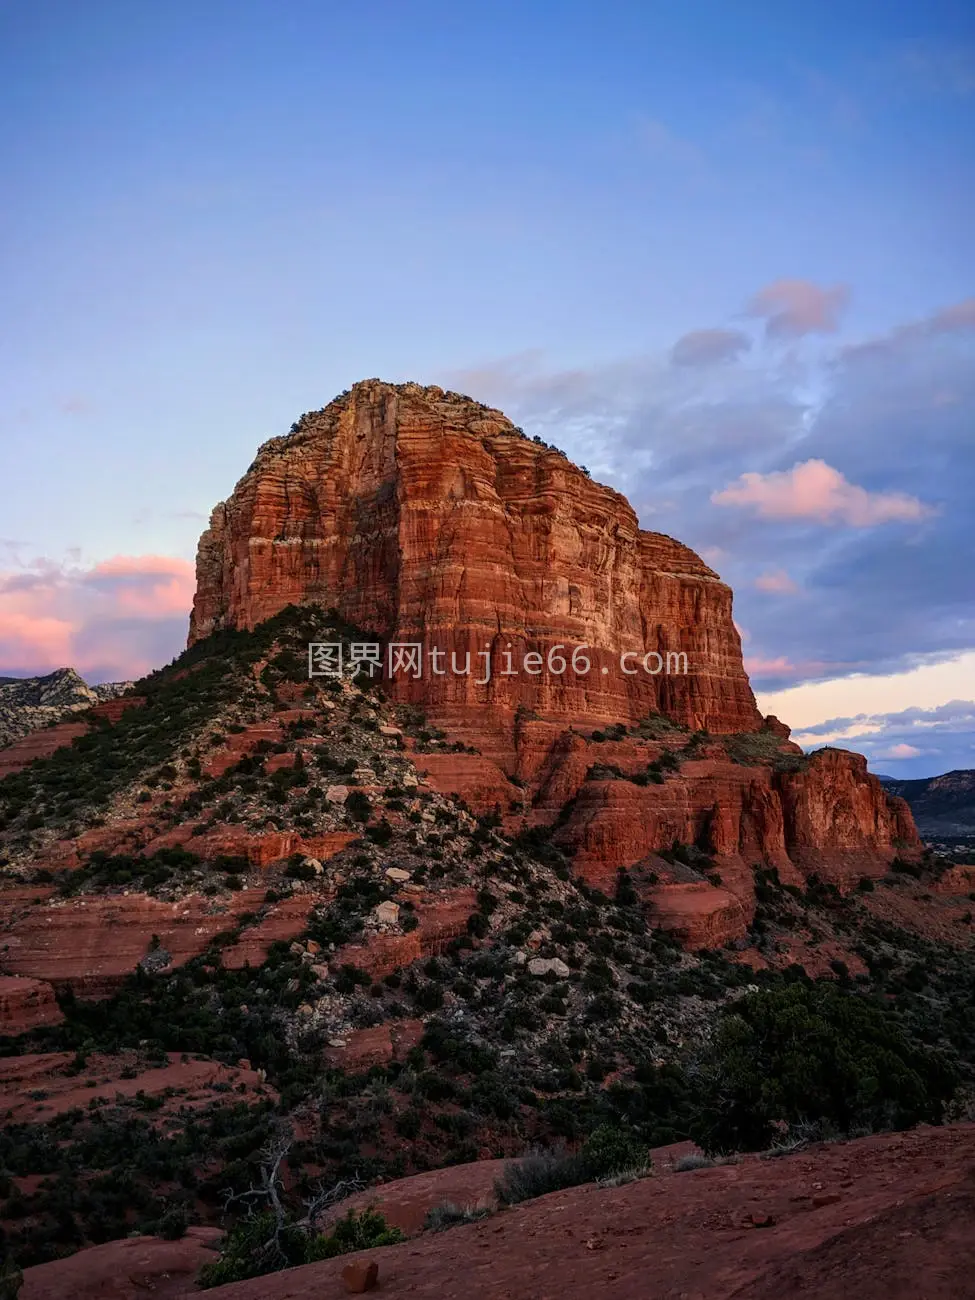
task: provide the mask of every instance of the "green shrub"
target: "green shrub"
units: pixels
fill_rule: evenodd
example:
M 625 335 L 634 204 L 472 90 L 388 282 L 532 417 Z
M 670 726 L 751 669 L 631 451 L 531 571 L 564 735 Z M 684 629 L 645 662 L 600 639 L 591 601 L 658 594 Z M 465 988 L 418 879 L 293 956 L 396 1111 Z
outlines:
M 649 1171 L 650 1165 L 647 1147 L 633 1132 L 616 1125 L 605 1124 L 596 1128 L 578 1151 L 571 1152 L 559 1147 L 549 1150 L 533 1149 L 518 1161 L 509 1164 L 494 1186 L 500 1201 L 506 1204 L 512 1204 L 552 1192 L 598 1179 L 605 1179 L 627 1173 L 641 1174 Z
M 249 1216 L 234 1226 L 224 1239 L 219 1259 L 203 1267 L 197 1280 L 202 1289 L 260 1276 L 283 1269 L 331 1258 L 350 1252 L 375 1248 L 403 1241 L 403 1233 L 389 1226 L 382 1215 L 372 1208 L 357 1214 L 350 1210 L 344 1218 L 339 1220 L 328 1235 L 314 1233 L 290 1219 L 278 1231 L 275 1215 L 269 1211 Z
M 460 1205 L 448 1201 L 433 1207 L 428 1211 L 424 1224 L 425 1229 L 436 1232 L 445 1230 L 452 1227 L 477 1221 L 490 1216 L 490 1208 L 482 1205 Z
M 956 1072 L 943 1055 L 911 1043 L 889 1011 L 861 995 L 825 981 L 819 984 L 800 983 L 748 995 L 735 1003 L 697 1065 L 696 1111 L 690 1127 L 691 1137 L 710 1155 L 768 1148 L 777 1136 L 809 1123 L 826 1122 L 841 1133 L 905 1128 L 922 1121 L 937 1123 L 957 1084 Z
M 364 823 L 369 820 L 372 810 L 372 805 L 367 795 L 360 791 L 352 790 L 346 798 L 345 805 L 346 810 L 354 820 Z
M 182 1238 L 185 1234 L 189 1225 L 186 1210 L 180 1206 L 173 1206 L 165 1212 L 158 1224 L 157 1234 L 165 1240 L 177 1240 Z
M 308 1262 L 332 1258 L 350 1252 L 372 1249 L 401 1242 L 406 1238 L 400 1230 L 387 1224 L 383 1215 L 374 1208 L 367 1208 L 358 1213 L 351 1210 L 335 1224 L 330 1235 L 312 1238 L 307 1256 Z

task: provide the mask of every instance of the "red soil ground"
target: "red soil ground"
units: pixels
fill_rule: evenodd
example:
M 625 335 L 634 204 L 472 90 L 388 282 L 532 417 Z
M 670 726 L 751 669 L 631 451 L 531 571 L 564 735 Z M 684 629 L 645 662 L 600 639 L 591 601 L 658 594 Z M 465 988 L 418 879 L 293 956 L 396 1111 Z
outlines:
M 617 1188 L 581 1187 L 549 1195 L 444 1233 L 426 1233 L 405 1243 L 212 1290 L 213 1300 L 337 1300 L 346 1294 L 340 1272 L 352 1258 L 379 1263 L 379 1295 L 397 1300 L 584 1300 L 607 1295 L 619 1300 L 842 1300 L 964 1300 L 975 1295 L 975 1123 L 835 1143 L 776 1159 L 745 1158 L 738 1163 L 679 1173 L 670 1168 L 673 1149 L 655 1153 L 655 1176 Z M 21 1300 L 54 1300 L 55 1296 L 128 1300 L 151 1294 L 171 1300 L 196 1294 L 188 1262 L 207 1258 L 199 1233 L 176 1244 L 143 1239 L 118 1242 L 27 1271 Z M 487 1198 L 497 1170 L 495 1161 L 449 1169 L 377 1188 L 371 1196 L 394 1221 L 412 1229 L 419 1214 L 443 1200 L 465 1203 Z

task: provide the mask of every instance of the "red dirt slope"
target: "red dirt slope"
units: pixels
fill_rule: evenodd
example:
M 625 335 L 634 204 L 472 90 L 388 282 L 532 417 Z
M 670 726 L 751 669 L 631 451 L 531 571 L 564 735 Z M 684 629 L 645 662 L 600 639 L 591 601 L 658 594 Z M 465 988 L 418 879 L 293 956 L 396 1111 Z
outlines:
M 659 1172 L 655 1177 L 612 1190 L 590 1186 L 552 1194 L 480 1222 L 353 1257 L 346 1257 L 210 1291 L 215 1300 L 337 1300 L 345 1294 L 340 1272 L 350 1258 L 376 1259 L 380 1268 L 380 1294 L 390 1300 L 587 1300 L 601 1295 L 626 1300 L 774 1300 L 794 1295 L 813 1300 L 962 1300 L 975 1295 L 975 1124 L 870 1137 L 771 1160 L 749 1158 L 737 1164 L 683 1173 Z

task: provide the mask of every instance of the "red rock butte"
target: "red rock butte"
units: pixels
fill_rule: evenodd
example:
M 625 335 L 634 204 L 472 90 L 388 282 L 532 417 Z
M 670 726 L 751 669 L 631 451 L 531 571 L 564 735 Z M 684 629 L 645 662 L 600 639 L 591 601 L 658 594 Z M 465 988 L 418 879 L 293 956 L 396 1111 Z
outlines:
M 200 542 L 190 644 L 219 629 L 253 627 L 290 604 L 321 603 L 384 643 L 397 640 L 471 659 L 471 673 L 396 677 L 388 685 L 395 701 L 420 704 L 431 719 L 476 746 L 478 753 L 424 753 L 425 777 L 437 790 L 463 795 L 477 811 L 511 809 L 511 819 L 557 826 L 556 840 L 574 851 L 575 871 L 600 884 L 677 843 L 697 845 L 714 856 L 726 889 L 665 879 L 652 901 L 694 947 L 742 936 L 754 909 L 753 864 L 774 864 L 794 884 L 813 872 L 848 889 L 864 874 L 881 875 L 898 852 L 916 855 L 921 847 L 907 804 L 886 794 L 860 755 L 829 749 L 804 762 L 785 725 L 760 715 L 742 661 L 729 587 L 687 547 L 667 536 L 640 530 L 634 511 L 620 494 L 593 481 L 559 451 L 529 439 L 500 412 L 441 388 L 369 380 L 296 423 L 289 435 L 267 441 L 228 501 L 218 505 Z M 595 746 L 584 734 L 610 723 L 638 724 L 653 713 L 679 724 L 657 745 L 630 736 Z M 597 761 L 630 776 L 672 745 L 680 754 L 680 772 L 664 784 L 637 785 L 599 772 Z M 688 673 L 623 672 L 620 656 L 653 654 L 687 653 Z M 722 736 L 756 741 L 740 762 L 725 750 Z M 571 650 L 586 645 L 589 672 L 572 672 Z M 477 655 L 492 650 L 493 675 L 485 684 Z M 568 662 L 565 672 L 544 667 L 557 646 Z M 541 673 L 521 671 L 530 652 L 541 657 Z M 509 646 L 514 675 L 498 675 Z
M 229 499 L 216 507 L 199 545 L 190 644 L 221 628 L 251 628 L 291 603 L 318 602 L 380 638 L 444 651 L 444 675 L 395 679 L 395 698 L 418 702 L 443 721 L 469 721 L 474 707 L 503 728 L 521 706 L 544 718 L 570 723 L 633 722 L 655 710 L 691 728 L 723 733 L 757 730 L 763 725 L 742 662 L 740 639 L 732 621 L 732 591 L 693 551 L 668 536 L 642 530 L 626 498 L 591 479 L 558 451 L 528 439 L 501 412 L 437 387 L 367 381 L 297 422 L 290 434 L 267 441 Z M 591 646 L 589 672 L 549 671 L 549 653 L 559 645 L 567 657 L 577 645 Z M 686 654 L 688 672 L 647 673 L 640 664 L 647 652 Z M 476 656 L 491 648 L 493 678 L 479 687 L 483 661 Z M 542 655 L 542 672 L 532 675 L 521 668 L 530 653 Z M 455 651 L 459 668 L 472 656 L 469 676 L 449 671 Z M 498 675 L 509 647 L 516 675 Z M 626 661 L 632 675 L 619 668 L 624 651 L 637 656 Z

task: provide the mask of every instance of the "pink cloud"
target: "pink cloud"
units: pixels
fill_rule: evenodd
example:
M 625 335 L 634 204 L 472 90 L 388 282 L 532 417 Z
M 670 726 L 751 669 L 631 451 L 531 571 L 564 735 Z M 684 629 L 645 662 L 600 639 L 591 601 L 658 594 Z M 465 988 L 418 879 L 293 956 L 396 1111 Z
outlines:
M 766 334 L 770 337 L 796 338 L 812 333 L 832 333 L 838 329 L 839 318 L 849 299 L 849 289 L 841 285 L 826 289 L 802 279 L 781 279 L 768 285 L 756 293 L 750 301 L 746 314 L 765 319 Z
M 927 328 L 929 332 L 940 333 L 947 333 L 958 332 L 975 329 L 975 297 L 971 297 L 941 309 L 934 313 L 927 322 Z
M 16 606 L 25 603 L 0 596 L 0 616 L 3 620 L 0 635 L 0 656 L 10 663 L 35 661 L 60 665 L 69 663 L 72 627 L 70 621 L 34 613 Z
M 841 350 L 840 355 L 847 359 L 885 359 L 900 346 L 921 339 L 963 334 L 975 330 L 975 296 L 939 309 L 930 315 L 895 328 L 886 335 L 849 345 Z
M 0 573 L 0 675 L 40 674 L 69 665 L 94 681 L 138 677 L 172 658 L 185 644 L 186 622 L 194 591 L 193 566 L 180 558 L 150 555 L 141 557 L 117 556 L 88 568 L 40 559 L 26 568 Z
M 778 594 L 796 594 L 800 589 L 798 585 L 785 571 L 780 569 L 767 572 L 759 576 L 755 581 L 755 587 L 764 592 Z
M 749 675 L 762 676 L 783 676 L 790 677 L 795 675 L 799 672 L 799 668 L 785 657 L 781 656 L 774 659 L 750 658 L 745 656 L 744 663 L 745 670 Z
M 140 557 L 117 556 L 95 565 L 84 578 L 87 584 L 113 595 L 120 612 L 143 617 L 154 617 L 185 612 L 191 606 L 195 589 L 194 567 L 187 562 L 169 557 L 151 556 Z
M 920 756 L 923 751 L 907 743 L 899 743 L 882 752 L 878 753 L 875 757 L 881 759 L 889 760 L 892 759 L 906 759 Z
M 809 519 L 828 524 L 846 524 L 853 527 L 869 527 L 888 522 L 921 520 L 935 512 L 915 497 L 897 492 L 873 493 L 848 482 L 842 473 L 821 460 L 813 459 L 796 465 L 790 470 L 762 474 L 748 471 L 726 488 L 711 494 L 711 501 L 717 505 L 750 508 L 760 517 L 774 519 Z

